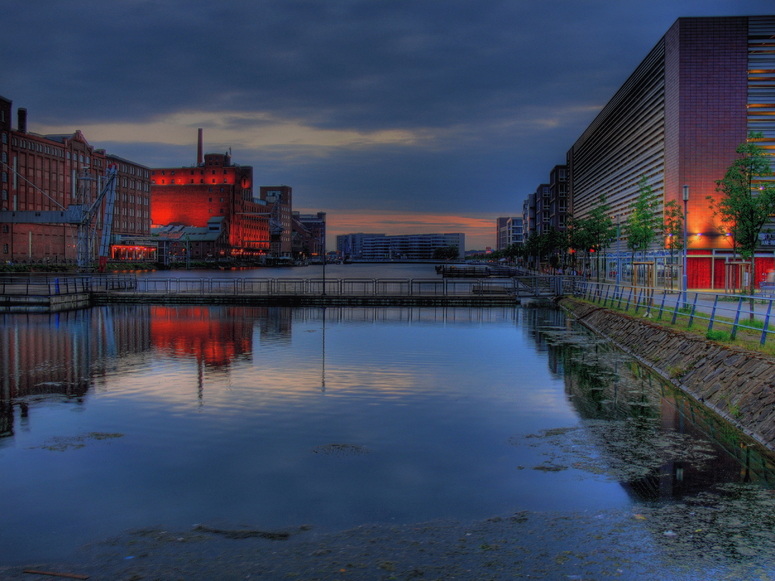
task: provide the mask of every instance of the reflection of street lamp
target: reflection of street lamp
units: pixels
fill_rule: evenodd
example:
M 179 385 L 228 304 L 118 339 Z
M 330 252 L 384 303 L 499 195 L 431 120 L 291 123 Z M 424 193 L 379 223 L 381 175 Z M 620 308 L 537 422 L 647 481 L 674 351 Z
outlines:
M 326 389 L 325 380 L 325 372 L 326 354 L 325 350 L 326 346 L 326 306 L 322 304 L 322 367 L 321 388 L 321 392 L 325 393 Z
M 683 204 L 684 208 L 683 227 L 683 266 L 682 287 L 682 291 L 684 306 L 686 305 L 687 295 L 687 285 L 688 281 L 687 272 L 687 221 L 688 211 L 689 189 L 689 185 L 683 185 Z
M 323 296 L 325 296 L 326 292 L 326 252 L 327 251 L 323 250 Z

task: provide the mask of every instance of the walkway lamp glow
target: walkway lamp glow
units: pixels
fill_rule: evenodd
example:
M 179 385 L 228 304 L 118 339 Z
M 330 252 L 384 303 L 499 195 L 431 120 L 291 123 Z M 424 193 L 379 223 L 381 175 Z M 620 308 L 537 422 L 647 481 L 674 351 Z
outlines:
M 682 280 L 682 299 L 684 306 L 686 306 L 687 296 L 688 277 L 687 276 L 687 221 L 688 211 L 689 189 L 689 185 L 683 185 L 683 204 L 684 208 L 683 225 L 683 257 Z

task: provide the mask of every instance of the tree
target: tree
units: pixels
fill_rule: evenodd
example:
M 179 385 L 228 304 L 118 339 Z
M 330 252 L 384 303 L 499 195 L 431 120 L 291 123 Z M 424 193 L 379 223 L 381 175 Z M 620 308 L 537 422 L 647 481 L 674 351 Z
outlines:
M 610 208 L 607 203 L 605 195 L 601 195 L 599 199 L 600 204 L 592 210 L 586 218 L 572 221 L 570 230 L 569 243 L 572 248 L 584 250 L 588 257 L 594 253 L 605 252 L 616 235 L 616 227 L 609 213 Z M 600 279 L 600 271 L 598 267 L 597 278 Z
M 722 194 L 722 198 L 715 200 L 709 196 L 710 203 L 721 222 L 721 229 L 732 235 L 735 251 L 740 253 L 742 258 L 751 262 L 749 286 L 749 294 L 753 295 L 755 288 L 755 252 L 759 244 L 759 235 L 764 225 L 775 211 L 775 185 L 762 179 L 773 175 L 770 156 L 755 142 L 763 138 L 762 133 L 750 133 L 747 141 L 739 145 L 736 150 L 738 156 L 728 168 L 723 179 L 716 181 L 716 191 Z
M 641 251 L 644 255 L 653 242 L 661 225 L 661 221 L 657 211 L 659 206 L 659 202 L 647 180 L 646 176 L 642 175 L 638 185 L 639 194 L 627 219 L 626 227 L 627 237 L 627 245 L 634 257 L 635 252 Z
M 448 246 L 444 247 L 438 247 L 434 249 L 433 254 L 433 260 L 453 260 L 459 258 L 459 248 L 456 246 Z
M 665 245 L 670 253 L 671 273 L 670 281 L 671 287 L 673 281 L 672 272 L 675 251 L 683 249 L 683 235 L 684 219 L 683 212 L 678 203 L 674 200 L 670 200 L 665 204 L 662 231 L 666 237 Z

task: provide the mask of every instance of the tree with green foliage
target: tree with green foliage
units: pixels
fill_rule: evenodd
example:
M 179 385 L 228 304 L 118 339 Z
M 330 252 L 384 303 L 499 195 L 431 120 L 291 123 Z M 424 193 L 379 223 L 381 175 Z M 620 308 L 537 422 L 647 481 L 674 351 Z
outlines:
M 616 235 L 616 227 L 609 213 L 611 209 L 607 203 L 605 195 L 601 195 L 599 199 L 599 205 L 592 209 L 586 218 L 572 221 L 572 228 L 570 232 L 569 245 L 576 250 L 584 250 L 589 261 L 594 253 L 604 253 L 611 244 Z M 599 281 L 600 275 L 599 267 L 596 274 Z
M 721 223 L 721 229 L 732 236 L 735 250 L 746 260 L 750 260 L 750 270 L 749 291 L 752 296 L 756 287 L 755 252 L 760 243 L 759 236 L 764 225 L 775 212 L 775 184 L 764 179 L 773 176 L 772 165 L 772 157 L 760 146 L 756 142 L 764 137 L 759 133 L 751 133 L 747 141 L 739 145 L 736 150 L 738 156 L 728 168 L 723 179 L 716 181 L 716 191 L 723 195 L 719 200 L 708 196 L 710 204 Z
M 672 272 L 675 256 L 675 251 L 683 249 L 683 234 L 684 220 L 683 211 L 676 200 L 671 200 L 665 203 L 662 229 L 666 239 L 665 244 L 670 254 L 670 264 L 671 272 L 670 283 L 672 288 L 673 277 Z
M 434 249 L 433 254 L 433 260 L 454 260 L 460 258 L 459 248 L 456 246 L 448 246 L 444 247 L 438 247 Z
M 632 253 L 634 262 L 634 256 L 637 251 L 642 252 L 645 259 L 645 254 L 654 241 L 662 223 L 658 213 L 659 201 L 648 183 L 646 176 L 642 175 L 638 184 L 639 194 L 634 203 L 631 212 L 627 218 L 625 228 L 627 236 L 627 245 Z

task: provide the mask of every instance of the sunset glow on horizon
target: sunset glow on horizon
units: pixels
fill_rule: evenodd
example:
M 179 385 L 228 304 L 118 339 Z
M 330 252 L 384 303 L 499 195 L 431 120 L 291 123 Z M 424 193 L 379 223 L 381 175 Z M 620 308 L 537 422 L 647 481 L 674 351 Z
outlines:
M 331 251 L 336 249 L 336 236 L 346 234 L 357 233 L 384 234 L 390 236 L 412 234 L 463 233 L 466 237 L 466 250 L 483 250 L 494 245 L 496 216 L 474 216 L 466 215 L 363 210 L 336 210 L 327 215 L 327 230 L 328 234 L 327 249 Z M 302 212 L 312 212 L 311 208 Z

